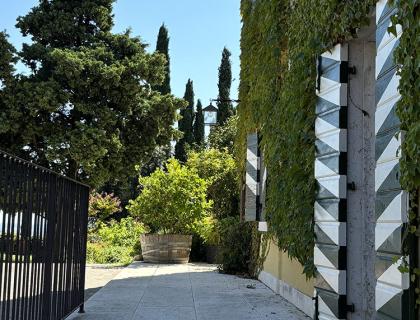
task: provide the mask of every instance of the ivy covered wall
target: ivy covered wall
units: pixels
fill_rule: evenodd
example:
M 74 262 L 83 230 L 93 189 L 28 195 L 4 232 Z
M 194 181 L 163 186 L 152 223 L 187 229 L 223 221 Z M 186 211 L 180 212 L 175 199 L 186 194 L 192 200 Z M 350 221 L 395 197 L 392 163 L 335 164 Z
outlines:
M 401 128 L 405 133 L 402 149 L 401 170 L 402 175 L 400 181 L 404 189 L 411 193 L 410 232 L 420 237 L 420 232 L 419 228 L 420 222 L 418 203 L 419 203 L 414 194 L 420 191 L 420 81 L 420 54 L 419 50 L 420 36 L 420 2 L 417 0 L 402 0 L 394 2 L 400 13 L 392 18 L 393 26 L 390 31 L 396 33 L 396 25 L 401 24 L 403 31 L 400 41 L 400 45 L 395 49 L 395 57 L 396 63 L 402 67 L 398 72 L 401 78 L 399 84 L 399 89 L 401 96 L 397 106 L 397 113 L 401 123 Z M 420 277 L 420 271 L 418 268 L 415 273 Z
M 240 102 L 238 110 L 239 118 L 239 129 L 237 148 L 238 158 L 242 160 L 242 169 L 245 162 L 246 144 L 246 134 L 258 130 L 262 136 L 261 146 L 265 156 L 265 161 L 269 174 L 267 190 L 266 218 L 279 247 L 301 263 L 307 276 L 313 276 L 313 260 L 314 235 L 313 230 L 313 206 L 315 198 L 314 164 L 314 144 L 316 57 L 337 43 L 354 38 L 358 28 L 368 24 L 370 14 L 375 7 L 376 0 L 357 0 L 349 1 L 329 0 L 241 0 L 241 10 L 243 25 L 241 39 L 241 81 L 239 90 Z M 416 45 L 418 36 L 418 23 L 411 31 L 403 33 L 403 37 L 410 37 L 412 41 L 402 38 L 397 60 L 405 66 L 401 72 L 402 82 L 400 115 L 404 129 L 408 130 L 408 141 L 404 145 L 403 183 L 411 190 L 418 189 L 420 185 L 419 172 L 419 128 L 418 88 L 419 65 Z M 416 0 L 401 0 L 398 4 L 401 11 L 400 19 L 406 19 L 406 25 L 412 27 L 418 19 L 418 5 Z M 410 91 L 410 82 L 418 87 Z

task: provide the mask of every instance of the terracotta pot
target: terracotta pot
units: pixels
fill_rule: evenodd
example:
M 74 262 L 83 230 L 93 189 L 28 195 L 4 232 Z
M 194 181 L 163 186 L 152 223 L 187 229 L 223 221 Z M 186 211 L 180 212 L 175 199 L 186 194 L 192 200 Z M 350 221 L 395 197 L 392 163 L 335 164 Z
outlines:
M 191 249 L 192 239 L 192 235 L 187 235 L 169 234 L 165 235 L 153 234 L 144 234 L 140 237 L 143 259 L 145 262 L 154 263 L 175 263 L 184 264 L 189 262 L 189 257 Z

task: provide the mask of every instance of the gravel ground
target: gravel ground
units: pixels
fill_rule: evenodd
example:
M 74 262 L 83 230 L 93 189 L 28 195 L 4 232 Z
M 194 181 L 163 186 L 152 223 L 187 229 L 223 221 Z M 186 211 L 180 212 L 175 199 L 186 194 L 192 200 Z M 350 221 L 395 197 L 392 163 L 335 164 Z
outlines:
M 124 269 L 122 266 L 106 265 L 88 264 L 86 267 L 85 302 L 94 294 L 100 289 L 104 286 L 116 276 L 120 271 Z

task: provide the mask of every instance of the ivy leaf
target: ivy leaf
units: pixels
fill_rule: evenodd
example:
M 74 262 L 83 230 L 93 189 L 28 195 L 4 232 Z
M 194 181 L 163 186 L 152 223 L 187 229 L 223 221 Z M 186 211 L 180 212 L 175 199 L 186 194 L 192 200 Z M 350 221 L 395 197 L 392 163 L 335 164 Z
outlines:
M 396 25 L 392 25 L 387 28 L 388 33 L 393 34 L 396 38 L 397 36 L 397 34 Z

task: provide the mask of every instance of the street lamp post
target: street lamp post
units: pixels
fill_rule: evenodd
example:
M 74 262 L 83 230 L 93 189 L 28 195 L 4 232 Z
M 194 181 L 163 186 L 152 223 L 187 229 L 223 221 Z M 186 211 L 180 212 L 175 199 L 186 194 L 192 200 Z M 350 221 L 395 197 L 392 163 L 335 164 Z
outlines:
M 210 102 L 208 106 L 203 109 L 204 120 L 205 130 L 205 137 L 207 138 L 209 135 L 212 127 L 214 127 L 217 123 L 217 113 L 218 109 Z
M 211 102 L 208 106 L 203 109 L 204 117 L 204 124 L 207 126 L 211 126 L 209 127 L 216 125 L 217 121 L 217 112 L 218 110 Z
M 203 109 L 206 137 L 210 132 L 211 128 L 217 124 L 217 118 L 218 108 L 213 105 L 212 102 L 230 102 L 239 103 L 240 101 L 241 100 L 227 99 L 210 99 L 210 104 L 206 107 Z

